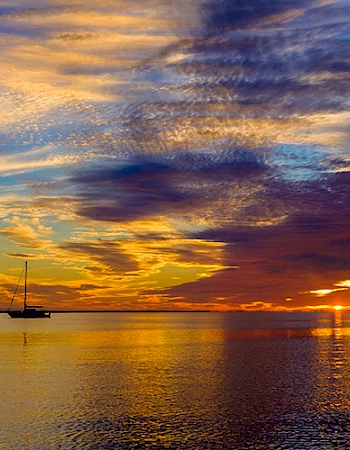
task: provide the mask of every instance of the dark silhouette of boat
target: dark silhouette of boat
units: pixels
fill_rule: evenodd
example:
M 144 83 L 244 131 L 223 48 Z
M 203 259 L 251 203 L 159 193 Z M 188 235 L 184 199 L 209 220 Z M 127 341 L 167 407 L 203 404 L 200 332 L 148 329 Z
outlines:
M 23 273 L 23 269 L 19 281 L 13 296 L 9 307 L 7 313 L 12 318 L 51 318 L 51 312 L 44 310 L 42 306 L 32 305 L 27 305 L 27 279 L 28 263 L 26 260 L 24 267 L 25 274 L 24 281 L 24 304 L 22 310 L 12 310 L 10 309 L 15 298 L 19 284 L 20 284 Z

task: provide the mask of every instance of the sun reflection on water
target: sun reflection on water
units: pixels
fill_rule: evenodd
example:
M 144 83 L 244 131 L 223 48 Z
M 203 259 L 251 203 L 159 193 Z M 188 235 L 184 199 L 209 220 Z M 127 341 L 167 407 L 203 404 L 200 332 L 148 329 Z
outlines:
M 26 448 L 27 442 L 38 443 L 37 448 L 121 448 L 188 449 L 197 448 L 245 448 L 249 450 L 263 450 L 270 448 L 306 448 L 315 441 L 315 448 L 348 448 L 339 441 L 348 429 L 350 405 L 350 339 L 349 314 L 344 309 L 324 312 L 301 313 L 193 314 L 153 314 L 77 315 L 61 316 L 49 324 L 30 322 L 21 330 L 21 322 L 3 321 L 9 332 L 0 331 L 0 374 L 3 385 L 12 387 L 3 391 L 0 417 L 4 432 L 1 437 L 9 449 Z
M 320 409 L 330 420 L 338 409 L 346 411 L 349 406 L 350 380 L 348 370 L 350 360 L 349 355 L 349 342 L 350 330 L 343 321 L 344 308 L 334 308 L 334 311 L 329 322 L 329 328 L 320 328 L 314 331 L 314 335 L 319 338 L 319 348 L 317 360 L 318 368 L 318 374 L 316 386 L 317 395 L 319 399 L 319 405 Z

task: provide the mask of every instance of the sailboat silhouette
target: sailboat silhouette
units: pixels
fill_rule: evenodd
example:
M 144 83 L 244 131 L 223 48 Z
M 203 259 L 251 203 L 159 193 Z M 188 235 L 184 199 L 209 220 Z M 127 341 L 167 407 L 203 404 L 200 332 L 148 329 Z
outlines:
M 52 313 L 48 311 L 44 311 L 42 306 L 34 305 L 27 305 L 27 281 L 28 263 L 29 262 L 25 261 L 24 269 L 25 273 L 24 280 L 24 304 L 22 310 L 12 310 L 10 309 L 15 298 L 19 284 L 20 284 L 23 273 L 23 269 L 18 283 L 16 288 L 10 304 L 7 313 L 12 318 L 50 318 Z

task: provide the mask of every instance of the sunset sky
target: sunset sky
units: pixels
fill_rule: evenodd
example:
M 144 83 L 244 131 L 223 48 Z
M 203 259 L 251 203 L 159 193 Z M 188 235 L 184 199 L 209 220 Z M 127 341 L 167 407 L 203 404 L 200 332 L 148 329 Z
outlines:
M 219 310 L 290 309 L 339 305 L 350 306 L 350 24 L 350 1 L 318 0 L 0 0 L 0 180 L 0 310 L 8 307 L 25 260 L 29 261 L 29 300 L 51 309 L 198 309 Z

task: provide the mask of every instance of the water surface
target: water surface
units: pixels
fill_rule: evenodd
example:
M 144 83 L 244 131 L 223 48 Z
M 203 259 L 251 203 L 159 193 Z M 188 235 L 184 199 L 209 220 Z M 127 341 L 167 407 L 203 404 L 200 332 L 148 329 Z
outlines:
M 53 314 L 52 319 L 12 319 L 0 314 L 0 380 L 2 388 L 0 418 L 0 448 L 7 449 L 202 449 L 315 449 L 350 448 L 350 375 L 349 370 L 350 314 L 345 312 L 317 312 L 311 313 L 91 313 Z

